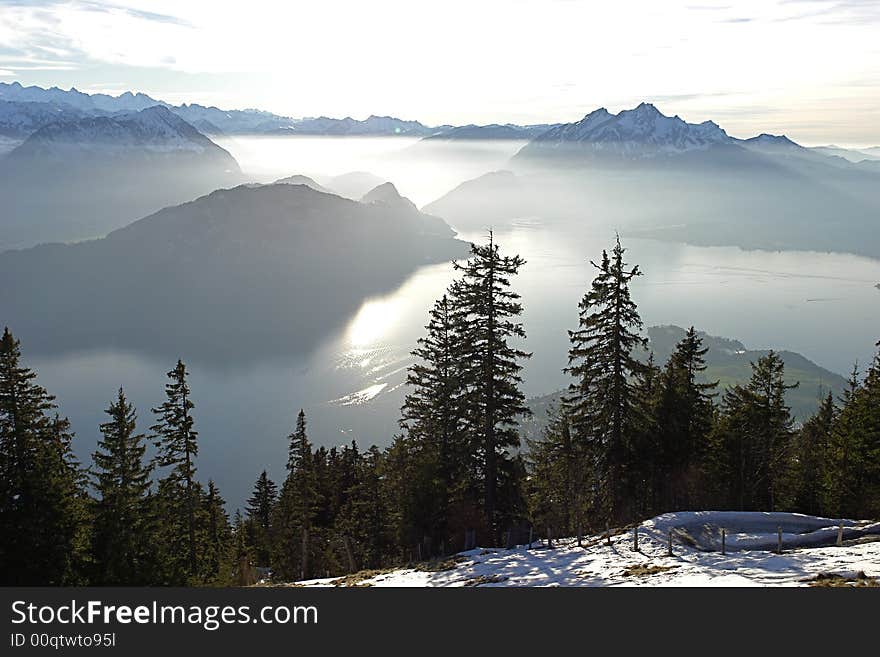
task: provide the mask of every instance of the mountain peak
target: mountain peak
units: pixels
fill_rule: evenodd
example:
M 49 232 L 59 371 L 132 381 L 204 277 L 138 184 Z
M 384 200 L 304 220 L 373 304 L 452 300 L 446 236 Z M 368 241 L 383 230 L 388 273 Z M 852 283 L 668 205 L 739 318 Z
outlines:
M 663 116 L 661 112 L 651 103 L 646 102 L 642 101 L 634 110 L 629 110 L 639 114 L 648 115 Z
M 366 203 L 384 202 L 387 203 L 400 201 L 405 199 L 399 193 L 394 184 L 390 182 L 385 182 L 375 187 L 368 192 L 361 198 L 361 202 Z
M 800 145 L 790 139 L 785 135 L 775 135 L 767 133 L 762 133 L 754 137 L 745 140 L 746 144 L 761 146 L 766 146 L 779 148 L 802 149 Z
M 534 148 L 556 147 L 563 143 L 575 143 L 585 148 L 587 154 L 635 159 L 649 158 L 659 155 L 672 155 L 688 151 L 707 149 L 715 145 L 729 143 L 732 139 L 715 122 L 707 121 L 700 124 L 690 124 L 677 116 L 671 117 L 665 115 L 651 103 L 643 102 L 633 109 L 623 110 L 615 115 L 602 108 L 595 110 L 576 123 L 566 124 L 543 133 L 524 149 L 525 153 L 534 152 Z

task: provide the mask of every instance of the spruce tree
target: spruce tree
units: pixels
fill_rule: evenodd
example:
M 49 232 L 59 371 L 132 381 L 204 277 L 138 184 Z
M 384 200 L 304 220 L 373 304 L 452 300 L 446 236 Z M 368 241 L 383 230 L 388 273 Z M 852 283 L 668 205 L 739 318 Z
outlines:
M 193 405 L 185 364 L 179 359 L 177 364 L 167 375 L 171 382 L 165 385 L 166 402 L 151 411 L 158 415 L 158 422 L 150 428 L 154 434 L 157 453 L 154 463 L 161 468 L 166 468 L 165 476 L 159 481 L 159 493 L 163 506 L 163 522 L 167 535 L 172 578 L 181 583 L 187 579 L 196 577 L 199 573 L 196 534 L 196 511 L 200 501 L 197 487 L 195 458 L 198 454 L 197 433 L 192 415 Z
M 691 508 L 696 493 L 697 474 L 702 457 L 707 447 L 708 436 L 714 421 L 714 391 L 719 382 L 702 382 L 698 379 L 706 369 L 705 358 L 708 348 L 702 346 L 702 340 L 692 326 L 671 355 L 660 381 L 659 401 L 656 410 L 656 427 L 658 444 L 657 461 L 663 472 L 658 501 L 660 505 L 659 511 L 675 511 Z
M 54 413 L 54 398 L 35 382 L 36 373 L 21 364 L 20 344 L 6 327 L 0 342 L 0 536 L 0 570 L 5 585 L 58 585 L 82 583 L 87 524 L 87 496 L 84 489 L 84 477 L 71 449 L 71 435 L 68 421 Z
M 413 447 L 413 457 L 420 459 L 423 471 L 432 473 L 423 479 L 431 488 L 422 495 L 431 503 L 418 505 L 422 513 L 411 521 L 436 543 L 450 539 L 449 532 L 461 529 L 449 527 L 450 506 L 463 498 L 471 487 L 469 463 L 471 458 L 469 452 L 465 396 L 467 392 L 462 368 L 463 358 L 458 319 L 449 295 L 444 295 L 431 310 L 426 336 L 418 340 L 418 347 L 411 353 L 417 360 L 408 370 L 407 383 L 410 388 L 402 408 L 400 425 Z
M 783 361 L 775 352 L 771 351 L 752 365 L 752 375 L 747 385 L 733 386 L 724 393 L 720 417 L 709 438 L 710 448 L 706 458 L 706 466 L 710 481 L 715 482 L 715 492 L 720 502 L 742 510 L 772 511 L 786 505 L 785 484 L 789 480 L 794 432 L 793 419 L 785 402 L 785 392 L 798 384 L 785 384 Z
M 598 273 L 579 305 L 580 312 L 578 329 L 570 332 L 569 364 L 565 371 L 575 378 L 568 391 L 567 401 L 572 428 L 578 441 L 582 441 L 590 454 L 603 515 L 608 521 L 626 518 L 631 511 L 623 507 L 629 474 L 628 462 L 638 431 L 635 377 L 644 368 L 636 357 L 636 350 L 646 347 L 646 340 L 639 335 L 642 325 L 636 305 L 631 298 L 629 287 L 632 280 L 641 274 L 638 266 L 628 267 L 618 238 L 611 255 L 603 251 L 601 263 L 591 262 Z
M 99 426 L 102 436 L 93 455 L 95 471 L 94 486 L 99 498 L 96 502 L 93 535 L 93 554 L 96 578 L 95 583 L 107 585 L 147 584 L 151 558 L 149 551 L 151 529 L 147 506 L 147 496 L 151 485 L 150 468 L 143 460 L 146 448 L 144 435 L 136 432 L 136 412 L 120 387 L 116 398 L 104 412 L 111 418 Z
M 200 518 L 202 527 L 203 544 L 201 551 L 202 581 L 209 583 L 222 585 L 227 583 L 223 573 L 223 567 L 229 547 L 230 537 L 230 530 L 228 517 L 225 508 L 225 502 L 213 480 L 209 480 L 207 491 L 202 501 Z
M 556 536 L 580 535 L 588 526 L 590 509 L 588 492 L 590 482 L 587 470 L 588 456 L 581 450 L 582 445 L 573 439 L 570 422 L 564 407 L 549 409 L 549 422 L 541 438 L 528 441 L 528 496 L 530 516 L 534 525 L 541 529 L 550 528 Z
M 249 542 L 254 548 L 254 554 L 258 564 L 266 566 L 270 564 L 271 557 L 272 519 L 277 498 L 277 487 L 264 470 L 256 481 L 252 496 L 248 499 L 246 508 L 248 525 L 251 531 Z
M 841 407 L 831 433 L 826 457 L 827 467 L 825 474 L 825 502 L 828 513 L 840 517 L 869 517 L 880 513 L 880 352 L 867 370 L 863 381 L 859 382 L 857 370 L 854 366 L 848 387 L 841 400 Z
M 311 573 L 309 563 L 312 547 L 310 535 L 318 508 L 318 484 L 315 473 L 315 464 L 311 444 L 307 436 L 305 412 L 301 409 L 298 415 L 295 430 L 289 437 L 288 462 L 287 466 L 288 472 L 277 506 L 277 519 L 276 524 L 278 536 L 274 565 L 282 578 L 289 579 L 305 579 Z
M 797 434 L 794 447 L 794 458 L 792 480 L 794 510 L 811 515 L 819 515 L 824 513 L 823 494 L 823 485 L 826 478 L 827 460 L 832 434 L 837 416 L 837 409 L 834 402 L 833 394 L 829 392 L 822 401 L 816 413 L 804 423 Z
M 512 290 L 510 280 L 526 262 L 519 256 L 502 256 L 490 230 L 488 245 L 472 245 L 470 258 L 465 264 L 454 263 L 455 269 L 461 272 L 461 278 L 454 291 L 453 304 L 460 328 L 462 380 L 467 389 L 465 400 L 473 452 L 479 455 L 480 473 L 483 485 L 483 507 L 489 540 L 498 541 L 502 524 L 511 522 L 517 510 L 510 507 L 509 500 L 499 507 L 498 490 L 502 479 L 508 478 L 515 469 L 510 451 L 519 447 L 518 419 L 530 413 L 521 390 L 521 362 L 532 355 L 515 347 L 511 341 L 525 339 L 525 331 L 518 319 L 522 311 L 519 294 Z

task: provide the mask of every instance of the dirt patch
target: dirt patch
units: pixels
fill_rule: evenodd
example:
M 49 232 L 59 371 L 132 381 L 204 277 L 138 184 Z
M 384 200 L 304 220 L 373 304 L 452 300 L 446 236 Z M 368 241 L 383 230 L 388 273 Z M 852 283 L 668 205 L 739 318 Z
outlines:
M 463 585 L 467 587 L 473 587 L 493 583 L 499 583 L 507 580 L 507 577 L 498 575 L 492 575 L 490 576 L 483 575 L 467 580 Z
M 460 555 L 456 555 L 447 559 L 443 559 L 420 563 L 415 566 L 415 570 L 423 572 L 439 572 L 453 570 L 460 564 L 469 560 L 468 558 Z
M 623 570 L 622 574 L 627 577 L 646 577 L 670 570 L 675 568 L 678 566 L 664 566 L 647 563 L 630 565 Z
M 820 573 L 814 577 L 802 581 L 808 582 L 809 586 L 816 587 L 880 587 L 880 582 L 874 577 L 867 576 L 864 572 L 861 571 L 852 575 L 844 575 L 836 573 Z
M 364 570 L 349 574 L 339 578 L 333 581 L 333 585 L 339 587 L 361 587 L 372 586 L 372 584 L 366 581 L 381 575 L 393 572 L 396 569 L 376 569 L 372 570 Z

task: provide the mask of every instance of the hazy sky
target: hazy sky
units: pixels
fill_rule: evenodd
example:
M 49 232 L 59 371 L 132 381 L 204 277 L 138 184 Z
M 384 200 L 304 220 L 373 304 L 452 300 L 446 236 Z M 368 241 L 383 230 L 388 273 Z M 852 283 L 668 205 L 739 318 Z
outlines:
M 257 107 L 292 116 L 390 114 L 427 123 L 550 122 L 575 120 L 600 105 L 616 111 L 647 100 L 690 121 L 715 120 L 736 137 L 762 132 L 785 133 L 804 144 L 880 145 L 880 0 L 613 1 L 545 0 L 319 0 L 225 2 L 196 0 L 70 1 L 0 0 L 0 80 L 112 93 L 135 89 L 171 102 L 198 102 L 228 108 Z

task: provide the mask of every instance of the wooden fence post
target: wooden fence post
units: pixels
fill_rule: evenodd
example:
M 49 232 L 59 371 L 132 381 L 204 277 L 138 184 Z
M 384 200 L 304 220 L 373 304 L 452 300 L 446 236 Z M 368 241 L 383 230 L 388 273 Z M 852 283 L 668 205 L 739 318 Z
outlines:
M 533 541 L 533 528 L 530 524 L 529 531 L 529 542 L 528 547 L 527 549 L 531 550 Z
M 636 526 L 633 531 L 633 550 L 637 552 L 639 551 L 638 526 Z
M 843 522 L 841 521 L 838 528 L 837 545 L 841 546 L 843 542 Z
M 721 551 L 722 555 L 726 555 L 726 530 L 722 528 L 721 533 Z
M 673 556 L 672 537 L 672 530 L 669 530 L 668 535 L 668 556 Z
M 606 525 L 606 533 L 605 531 L 606 537 L 607 545 L 611 545 L 612 544 L 611 540 L 610 527 L 607 522 Z
M 552 535 L 551 528 L 547 526 L 547 548 L 552 548 Z

